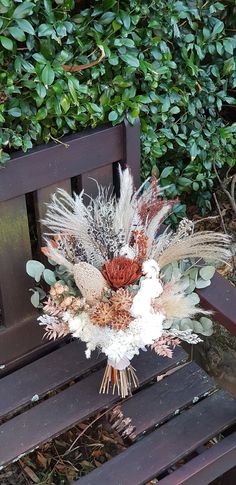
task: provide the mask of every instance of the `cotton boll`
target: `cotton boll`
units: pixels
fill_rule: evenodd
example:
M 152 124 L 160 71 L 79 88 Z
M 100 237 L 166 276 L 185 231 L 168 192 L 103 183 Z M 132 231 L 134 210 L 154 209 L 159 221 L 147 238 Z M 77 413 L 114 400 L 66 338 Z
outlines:
M 134 249 L 132 248 L 127 244 L 121 248 L 120 251 L 119 255 L 122 256 L 124 256 L 128 258 L 133 260 L 135 258 L 136 254 Z

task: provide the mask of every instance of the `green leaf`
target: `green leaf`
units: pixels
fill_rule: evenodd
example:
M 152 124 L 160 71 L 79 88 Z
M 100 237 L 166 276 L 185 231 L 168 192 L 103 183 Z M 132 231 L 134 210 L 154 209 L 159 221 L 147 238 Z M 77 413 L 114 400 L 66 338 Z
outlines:
M 218 19 L 215 24 L 213 30 L 213 35 L 214 35 L 218 34 L 222 32 L 224 28 L 224 23 L 220 20 Z
M 224 62 L 224 66 L 223 70 L 224 74 L 228 75 L 233 72 L 234 72 L 235 68 L 235 61 L 234 57 L 230 57 L 232 58 L 228 59 Z
M 14 117 L 20 117 L 22 113 L 20 108 L 16 107 L 14 107 L 8 110 L 8 114 Z
M 26 38 L 24 31 L 23 31 L 19 28 L 15 26 L 11 26 L 13 27 L 9 27 L 8 29 L 10 33 L 14 38 L 20 42 L 24 42 Z
M 185 187 L 189 187 L 190 188 L 192 183 L 191 180 L 185 177 L 180 177 L 178 178 L 178 182 L 181 186 Z
M 171 174 L 173 173 L 174 167 L 172 166 L 167 166 L 169 167 L 165 167 L 161 173 L 160 178 L 166 178 Z
M 32 57 L 38 62 L 42 64 L 46 64 L 47 62 L 46 58 L 40 53 L 34 53 Z
M 45 266 L 40 262 L 36 260 L 28 260 L 26 264 L 26 271 L 28 275 L 34 278 L 36 282 L 39 282 L 43 273 Z
M 206 280 L 211 280 L 213 276 L 215 273 L 215 267 L 211 266 L 204 266 L 204 267 L 200 269 L 199 273 L 202 279 Z
M 195 159 L 198 153 L 198 148 L 196 143 L 194 142 L 193 142 L 190 148 L 190 153 L 192 161 L 193 160 Z
M 109 121 L 114 121 L 118 118 L 118 114 L 114 111 L 112 111 L 110 112 L 108 117 Z
M 24 19 L 17 19 L 16 21 L 19 27 L 25 32 L 31 35 L 35 35 L 35 31 L 32 25 L 28 20 Z
M 41 24 L 38 29 L 38 36 L 40 37 L 44 37 L 52 35 L 54 32 L 54 28 L 49 24 Z
M 43 272 L 43 277 L 45 281 L 48 285 L 52 286 L 56 283 L 56 279 L 55 275 L 53 271 L 49 269 L 45 269 Z
M 122 11 L 121 14 L 121 18 L 124 26 L 126 30 L 129 30 L 130 28 L 131 23 L 131 19 L 129 15 L 128 16 L 127 12 Z
M 41 76 L 42 82 L 46 85 L 51 85 L 54 81 L 55 75 L 53 69 L 52 69 L 49 64 L 45 65 L 42 71 L 42 75 Z
M 16 19 L 21 19 L 27 16 L 28 15 L 32 14 L 33 10 L 33 9 L 35 6 L 35 4 L 34 3 L 25 1 L 18 6 L 17 6 L 12 15 L 13 18 Z
M 194 181 L 192 185 L 194 191 L 198 191 L 199 189 L 199 184 L 198 183 Z
M 117 15 L 113 12 L 105 12 L 101 17 L 99 22 L 103 25 L 108 25 L 108 24 L 112 23 L 116 16 Z
M 69 109 L 70 107 L 70 101 L 68 96 L 66 95 L 64 95 L 60 101 L 60 103 L 65 114 Z
M 125 54 L 120 56 L 122 60 L 130 66 L 133 67 L 138 68 L 139 66 L 139 61 L 137 57 L 133 56 L 130 54 Z
M 0 36 L 0 41 L 3 47 L 8 50 L 13 50 L 14 45 L 13 44 L 12 40 L 4 36 Z

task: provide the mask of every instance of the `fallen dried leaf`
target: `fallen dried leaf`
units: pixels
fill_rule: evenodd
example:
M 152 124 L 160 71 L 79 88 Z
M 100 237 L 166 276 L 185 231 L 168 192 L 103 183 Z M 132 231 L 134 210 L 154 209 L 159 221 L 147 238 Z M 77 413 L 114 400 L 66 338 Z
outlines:
M 24 464 L 22 460 L 19 460 L 19 463 L 21 467 L 24 472 L 33 482 L 34 483 L 39 483 L 40 481 L 39 477 L 35 474 L 35 473 L 29 466 Z
M 41 453 L 39 452 L 37 452 L 37 460 L 40 465 L 45 469 L 47 468 L 48 462 L 47 458 Z

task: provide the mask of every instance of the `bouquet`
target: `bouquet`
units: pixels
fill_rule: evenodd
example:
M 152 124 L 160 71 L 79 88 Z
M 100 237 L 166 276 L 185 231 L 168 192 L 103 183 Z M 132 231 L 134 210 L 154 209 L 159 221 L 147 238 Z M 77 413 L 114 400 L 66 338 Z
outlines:
M 27 262 L 27 272 L 39 283 L 41 276 L 51 287 L 47 296 L 39 286 L 33 291 L 32 302 L 43 309 L 43 313 L 38 319 L 39 324 L 45 326 L 45 334 L 50 340 L 70 334 L 86 343 L 86 358 L 97 348 L 107 356 L 107 365 L 99 392 L 117 391 L 123 397 L 128 395 L 131 388 L 138 386 L 138 380 L 131 362 L 133 357 L 149 347 L 159 355 L 171 357 L 173 349 L 181 340 L 194 344 L 202 340 L 198 334 L 212 335 L 212 322 L 207 316 L 208 312 L 198 306 L 199 298 L 194 290 L 209 285 L 215 270 L 212 262 L 230 259 L 229 238 L 225 235 L 209 231 L 195 232 L 194 223 L 186 219 L 181 222 L 176 232 L 167 228 L 160 234 L 160 226 L 176 202 L 161 200 L 162 190 L 154 178 L 145 182 L 139 190 L 135 191 L 130 170 L 120 170 L 120 195 L 118 200 L 107 188 L 97 185 L 98 191 L 96 198 L 85 197 L 83 192 L 73 198 L 63 190 L 59 190 L 53 195 L 43 224 L 51 231 L 45 235 L 46 245 L 43 250 L 54 270 L 45 268 L 42 263 L 32 260 Z

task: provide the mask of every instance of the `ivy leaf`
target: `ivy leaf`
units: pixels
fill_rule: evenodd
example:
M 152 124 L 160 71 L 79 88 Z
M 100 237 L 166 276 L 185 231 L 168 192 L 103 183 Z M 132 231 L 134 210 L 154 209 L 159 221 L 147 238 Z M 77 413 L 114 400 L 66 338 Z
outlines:
M 51 85 L 53 83 L 55 76 L 53 69 L 52 69 L 49 64 L 45 65 L 42 71 L 42 75 L 41 76 L 42 82 L 46 85 Z
M 122 60 L 130 66 L 133 67 L 138 68 L 140 64 L 138 58 L 130 54 L 124 54 L 120 56 Z
M 13 50 L 13 45 L 14 47 L 12 40 L 4 36 L 0 36 L 0 41 L 3 47 L 8 50 Z

